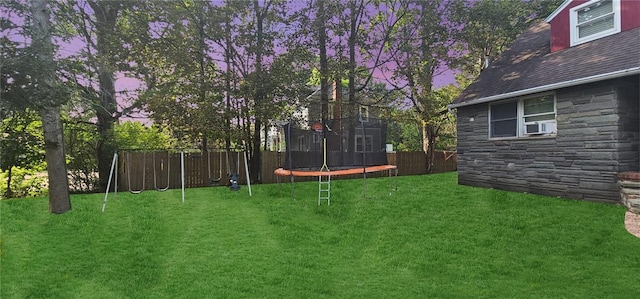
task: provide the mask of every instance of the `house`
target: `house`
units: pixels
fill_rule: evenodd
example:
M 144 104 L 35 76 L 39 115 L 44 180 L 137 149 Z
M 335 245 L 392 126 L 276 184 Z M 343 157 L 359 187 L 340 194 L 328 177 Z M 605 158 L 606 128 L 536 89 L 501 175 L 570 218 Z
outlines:
M 458 179 L 459 184 L 605 202 L 617 202 L 619 198 L 616 178 L 617 172 L 640 171 L 639 137 L 640 133 L 640 0 L 567 0 L 544 21 L 537 22 L 517 38 L 498 60 L 481 72 L 478 78 L 455 99 L 449 108 L 457 113 Z
M 387 164 L 386 145 L 387 122 L 379 117 L 380 109 L 373 100 L 365 98 L 359 98 L 351 104 L 347 100 L 347 89 L 339 83 L 335 83 L 330 86 L 328 102 L 325 103 L 326 115 L 323 121 L 323 104 L 320 98 L 320 91 L 318 87 L 311 89 L 310 94 L 300 101 L 301 105 L 294 115 L 293 122 L 284 121 L 272 130 L 276 145 L 280 144 L 279 150 L 284 151 L 286 142 L 286 152 L 291 154 L 293 158 L 285 160 L 285 169 L 318 169 L 325 164 L 332 168 L 379 165 Z
M 353 119 L 356 123 L 361 116 L 364 124 L 380 125 L 381 121 L 378 116 L 380 113 L 380 108 L 374 105 L 373 101 L 366 99 L 360 99 L 355 103 L 348 103 L 344 101 L 348 96 L 348 89 L 337 82 L 333 82 L 328 93 L 327 114 L 327 121 L 335 127 L 338 132 L 343 119 Z M 293 113 L 292 118 L 294 122 L 294 127 L 300 130 L 308 131 L 308 136 L 304 137 L 300 136 L 299 140 L 294 145 L 295 150 L 302 151 L 310 151 L 314 143 L 319 145 L 320 141 L 317 134 L 312 134 L 311 125 L 322 122 L 322 105 L 320 97 L 320 86 L 309 87 L 308 95 L 298 101 L 298 108 Z M 267 149 L 281 152 L 284 148 L 284 137 L 283 124 L 288 123 L 289 119 L 276 122 L 268 130 Z M 361 143 L 361 137 L 358 135 L 356 142 Z M 343 144 L 347 144 L 347 140 L 343 140 Z M 264 143 L 264 136 L 261 137 Z M 340 144 L 335 141 L 334 144 Z M 381 141 L 375 140 L 376 143 Z

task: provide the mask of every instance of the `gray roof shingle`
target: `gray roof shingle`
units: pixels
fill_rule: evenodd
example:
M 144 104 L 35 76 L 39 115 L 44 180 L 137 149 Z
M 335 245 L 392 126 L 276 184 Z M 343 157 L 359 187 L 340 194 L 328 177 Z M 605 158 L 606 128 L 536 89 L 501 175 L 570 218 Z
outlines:
M 584 80 L 580 83 L 581 79 L 632 69 L 640 68 L 640 27 L 628 30 L 609 36 L 562 50 L 550 53 L 550 25 L 542 21 L 538 21 L 516 39 L 509 49 L 504 52 L 501 57 L 481 73 L 473 83 L 469 86 L 453 101 L 452 108 L 469 105 L 494 99 L 507 98 L 509 94 L 524 95 L 530 89 L 532 93 L 555 89 L 554 84 L 565 83 L 564 86 L 570 86 L 573 81 L 578 80 L 575 84 L 583 84 Z

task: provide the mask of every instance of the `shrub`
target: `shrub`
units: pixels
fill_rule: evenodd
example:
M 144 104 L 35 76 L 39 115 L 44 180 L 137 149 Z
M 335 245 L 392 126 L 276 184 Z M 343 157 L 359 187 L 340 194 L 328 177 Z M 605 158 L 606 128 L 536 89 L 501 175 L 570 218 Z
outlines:
M 0 198 L 4 199 L 13 198 L 44 196 L 48 194 L 47 183 L 47 178 L 46 173 L 38 172 L 35 170 L 19 168 L 20 167 L 13 167 L 11 171 L 11 175 L 10 190 L 7 189 L 7 183 L 9 176 L 8 170 L 0 173 L 0 181 L 2 182 L 0 185 Z

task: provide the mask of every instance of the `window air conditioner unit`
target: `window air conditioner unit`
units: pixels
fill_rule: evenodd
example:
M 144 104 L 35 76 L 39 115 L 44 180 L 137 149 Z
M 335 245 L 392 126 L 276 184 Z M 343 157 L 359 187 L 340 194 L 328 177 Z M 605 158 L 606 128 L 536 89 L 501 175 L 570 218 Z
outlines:
M 537 123 L 526 124 L 525 127 L 525 134 L 531 135 L 538 134 L 550 134 L 555 132 L 556 130 L 556 126 L 555 122 L 539 122 Z

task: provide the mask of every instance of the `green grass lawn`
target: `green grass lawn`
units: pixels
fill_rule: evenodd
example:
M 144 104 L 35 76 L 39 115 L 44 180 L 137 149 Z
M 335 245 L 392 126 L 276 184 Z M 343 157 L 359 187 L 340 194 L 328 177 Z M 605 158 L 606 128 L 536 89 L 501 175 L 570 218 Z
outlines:
M 77 195 L 72 197 L 73 211 L 60 215 L 49 214 L 45 198 L 4 201 L 0 203 L 1 231 L 0 298 L 484 298 L 638 298 L 640 294 L 640 239 L 629 234 L 624 227 L 625 208 L 617 206 L 456 185 L 456 172 L 436 175 L 397 177 L 398 190 L 389 196 L 389 179 L 367 179 L 367 198 L 362 197 L 362 180 L 332 181 L 332 205 L 317 206 L 317 183 L 296 183 L 293 201 L 290 184 L 253 186 L 253 197 L 248 197 L 246 186 L 236 193 L 222 187 L 187 189 L 185 203 L 181 202 L 180 190 L 146 191 L 140 194 L 119 193 L 116 199 L 111 193 L 105 212 L 101 212 L 103 194 Z

